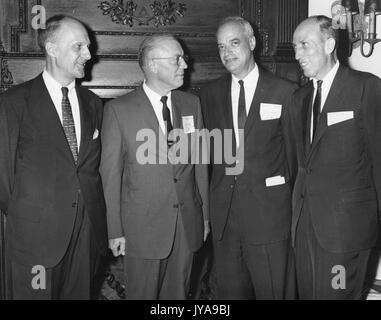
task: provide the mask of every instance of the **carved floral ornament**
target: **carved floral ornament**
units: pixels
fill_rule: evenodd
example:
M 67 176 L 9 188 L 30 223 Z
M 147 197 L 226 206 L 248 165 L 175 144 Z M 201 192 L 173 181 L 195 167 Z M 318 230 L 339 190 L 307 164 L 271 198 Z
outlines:
M 184 13 L 186 10 L 186 5 L 180 3 L 178 4 L 171 0 L 159 1 L 155 1 L 149 6 L 152 12 L 150 17 L 143 7 L 139 15 L 145 14 L 149 17 L 143 18 L 135 15 L 138 5 L 133 2 L 135 1 L 128 1 L 124 4 L 124 0 L 113 0 L 111 1 L 102 1 L 98 7 L 103 11 L 103 15 L 110 15 L 113 22 L 133 27 L 135 21 L 137 21 L 139 25 L 149 25 L 150 21 L 154 21 L 154 26 L 156 27 L 169 25 L 175 23 L 178 17 L 184 17 Z

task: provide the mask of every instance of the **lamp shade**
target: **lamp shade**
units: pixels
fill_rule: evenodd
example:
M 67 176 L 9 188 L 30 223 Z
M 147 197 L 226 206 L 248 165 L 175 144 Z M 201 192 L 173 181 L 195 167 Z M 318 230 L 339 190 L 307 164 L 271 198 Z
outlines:
M 370 14 L 371 11 L 373 11 L 377 13 L 381 13 L 381 0 L 365 0 L 365 4 L 364 13 L 366 14 Z
M 359 9 L 358 2 L 357 0 L 342 0 L 341 2 L 344 7 L 353 14 L 359 13 Z

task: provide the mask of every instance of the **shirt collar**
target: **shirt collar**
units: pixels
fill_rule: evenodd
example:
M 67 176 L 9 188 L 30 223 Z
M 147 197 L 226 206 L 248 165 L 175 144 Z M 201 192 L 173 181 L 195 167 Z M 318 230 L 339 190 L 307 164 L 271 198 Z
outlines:
M 333 68 L 330 70 L 322 80 L 322 85 L 327 88 L 330 88 L 332 84 L 338 70 L 340 65 L 339 62 L 340 61 L 337 61 Z M 316 88 L 318 79 L 314 78 L 313 77 L 313 82 L 314 88 Z
M 259 73 L 257 64 L 255 62 L 253 70 L 249 72 L 249 74 L 243 79 L 244 83 L 250 83 L 252 84 L 257 83 L 259 77 Z M 232 74 L 232 78 L 233 82 L 237 84 L 237 86 L 240 79 L 239 79 L 233 75 Z
M 143 88 L 145 92 L 151 101 L 160 102 L 162 96 L 147 86 L 145 79 L 143 83 Z M 171 100 L 171 92 L 172 94 L 171 90 L 167 95 L 168 99 L 168 102 L 172 101 Z
M 63 87 L 59 82 L 54 79 L 46 69 L 44 69 L 42 76 L 47 87 L 54 89 L 56 91 L 57 91 L 61 92 L 61 88 Z M 66 86 L 68 88 L 69 92 L 74 88 L 75 88 L 75 80 L 73 80 L 70 84 Z

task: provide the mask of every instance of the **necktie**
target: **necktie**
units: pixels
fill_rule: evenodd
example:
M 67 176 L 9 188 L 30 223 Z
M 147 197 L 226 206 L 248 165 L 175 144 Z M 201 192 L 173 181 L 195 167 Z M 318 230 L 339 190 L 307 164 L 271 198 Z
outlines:
M 320 115 L 321 103 L 321 92 L 322 80 L 318 80 L 317 83 L 317 90 L 313 106 L 313 127 L 312 142 L 315 136 L 316 129 Z
M 63 126 L 66 137 L 73 156 L 75 162 L 77 165 L 78 157 L 78 148 L 74 121 L 71 107 L 70 102 L 68 98 L 68 88 L 66 87 L 62 87 L 61 89 L 63 94 L 62 101 L 61 106 L 62 104 L 62 110 Z
M 163 104 L 162 114 L 164 122 L 165 122 L 167 133 L 166 131 L 167 139 L 168 139 L 168 134 L 173 130 L 173 126 L 171 120 L 171 116 L 170 111 L 168 107 L 167 102 L 168 97 L 167 96 L 163 96 L 160 100 Z M 172 141 L 168 140 L 167 143 L 168 141 L 168 145 L 172 144 Z
M 243 80 L 241 80 L 239 81 L 240 87 L 239 99 L 238 104 L 238 128 L 240 129 L 244 129 L 247 116 L 246 112 L 245 93 L 244 84 Z

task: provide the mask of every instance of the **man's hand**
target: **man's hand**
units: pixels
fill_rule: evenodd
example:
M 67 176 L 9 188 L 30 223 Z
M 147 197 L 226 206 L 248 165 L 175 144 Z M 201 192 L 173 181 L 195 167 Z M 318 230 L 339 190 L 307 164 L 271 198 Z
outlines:
M 109 242 L 109 248 L 111 249 L 114 256 L 117 257 L 120 255 L 125 255 L 125 237 L 119 237 L 121 238 L 110 239 Z
M 210 228 L 209 221 L 204 221 L 204 242 L 205 242 L 210 232 Z

